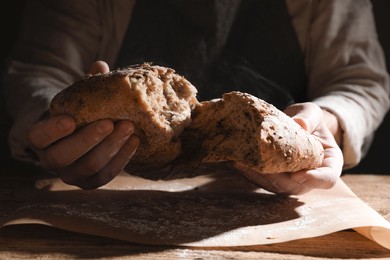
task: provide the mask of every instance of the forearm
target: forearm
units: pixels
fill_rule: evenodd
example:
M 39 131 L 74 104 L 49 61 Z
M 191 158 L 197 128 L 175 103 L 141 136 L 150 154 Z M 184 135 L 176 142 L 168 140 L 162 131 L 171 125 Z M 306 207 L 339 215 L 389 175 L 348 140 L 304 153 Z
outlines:
M 373 135 L 378 127 L 389 108 L 389 79 L 385 64 L 383 51 L 378 41 L 370 1 L 366 0 L 348 0 L 344 1 L 330 0 L 316 2 L 313 9 L 313 21 L 310 27 L 310 41 L 306 44 L 307 48 L 306 64 L 309 69 L 308 78 L 308 92 L 309 100 L 315 103 L 325 110 L 324 114 L 327 124 L 343 151 L 345 168 L 350 168 L 357 165 L 366 153 L 370 145 Z
M 37 81 L 35 81 L 38 85 L 30 83 L 29 77 L 18 77 L 19 73 L 15 75 L 7 75 L 4 81 L 4 89 L 6 96 L 6 107 L 9 118 L 12 120 L 12 126 L 9 133 L 9 144 L 11 153 L 14 158 L 25 161 L 31 161 L 30 154 L 26 151 L 27 145 L 27 133 L 32 123 L 38 120 L 42 115 L 48 109 L 50 101 L 57 91 L 59 90 L 48 83 L 40 85 Z
M 83 30 L 74 30 L 70 28 L 79 28 L 80 21 L 96 21 L 95 3 L 91 1 L 67 1 L 62 4 L 57 5 L 50 1 L 27 1 L 26 7 L 19 34 L 18 40 L 8 58 L 8 66 L 4 76 L 4 92 L 7 105 L 7 112 L 13 123 L 9 137 L 9 142 L 12 154 L 16 159 L 29 160 L 28 155 L 25 151 L 27 147 L 26 135 L 32 123 L 39 119 L 47 110 L 53 95 L 82 77 L 98 55 L 99 46 L 98 44 L 101 33 L 100 25 L 90 24 L 83 24 Z

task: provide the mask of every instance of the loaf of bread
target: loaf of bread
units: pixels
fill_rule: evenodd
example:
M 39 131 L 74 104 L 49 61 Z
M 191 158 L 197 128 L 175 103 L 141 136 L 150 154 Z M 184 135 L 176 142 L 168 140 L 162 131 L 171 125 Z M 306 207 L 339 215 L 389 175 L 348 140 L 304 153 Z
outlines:
M 304 169 L 311 169 L 321 165 L 323 157 L 323 147 L 317 138 L 306 131 L 290 117 L 272 105 L 260 99 L 249 94 L 238 92 L 225 93 L 222 98 L 209 101 L 201 102 L 192 113 L 192 121 L 182 135 L 185 149 L 199 151 L 201 163 L 232 162 L 240 163 L 262 174 L 268 174 L 298 171 Z M 195 143 L 198 147 L 194 149 Z
M 50 111 L 52 115 L 65 114 L 72 116 L 79 127 L 99 119 L 108 118 L 115 120 L 127 119 L 132 121 L 139 130 L 138 134 L 141 139 L 141 143 L 134 156 L 126 168 L 131 173 L 153 179 L 157 179 L 179 169 L 189 169 L 185 166 L 197 167 L 204 165 L 236 162 L 251 168 L 260 174 L 268 174 L 290 172 L 318 167 L 323 161 L 323 147 L 317 138 L 306 131 L 291 118 L 272 105 L 252 95 L 240 92 L 228 92 L 219 99 L 201 102 L 196 99 L 197 90 L 191 83 L 172 69 L 146 63 L 112 71 L 108 73 L 88 76 L 57 94 L 51 102 Z M 157 174 L 164 171 L 162 175 Z
M 72 116 L 75 120 L 78 128 L 99 119 L 111 118 L 115 121 L 125 119 L 131 120 L 134 124 L 141 141 L 139 148 L 133 158 L 132 163 L 161 165 L 171 161 L 181 153 L 181 145 L 178 137 L 191 120 L 191 112 L 197 104 L 197 90 L 190 82 L 170 68 L 145 63 L 119 69 L 103 74 L 89 75 L 58 93 L 52 100 L 50 106 L 50 115 L 64 114 Z

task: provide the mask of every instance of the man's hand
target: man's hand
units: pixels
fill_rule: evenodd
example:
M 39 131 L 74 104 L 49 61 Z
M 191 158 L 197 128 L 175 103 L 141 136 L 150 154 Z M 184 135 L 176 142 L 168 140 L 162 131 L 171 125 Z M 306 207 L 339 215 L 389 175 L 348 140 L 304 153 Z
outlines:
M 268 174 L 261 174 L 243 166 L 236 165 L 237 168 L 249 179 L 265 189 L 274 193 L 295 195 L 305 193 L 313 189 L 327 189 L 333 187 L 340 176 L 342 171 L 343 161 L 343 155 L 334 137 L 327 124 L 330 120 L 323 115 L 329 116 L 315 104 L 310 102 L 294 104 L 288 107 L 284 112 L 290 116 L 308 132 L 318 137 L 324 148 L 324 158 L 321 166 L 315 169 L 305 170 L 292 173 Z
M 134 126 L 131 122 L 126 120 L 120 121 L 115 124 L 109 119 L 100 120 L 92 123 L 77 130 L 74 120 L 71 117 L 64 115 L 58 116 L 49 116 L 35 123 L 28 134 L 29 143 L 31 150 L 35 152 L 39 159 L 39 164 L 44 168 L 57 174 L 65 183 L 77 186 L 83 189 L 92 189 L 97 188 L 111 181 L 124 167 L 129 161 L 135 152 L 139 144 L 139 138 L 134 135 Z M 92 66 L 90 74 L 104 73 L 109 71 L 108 65 L 104 62 L 98 61 Z

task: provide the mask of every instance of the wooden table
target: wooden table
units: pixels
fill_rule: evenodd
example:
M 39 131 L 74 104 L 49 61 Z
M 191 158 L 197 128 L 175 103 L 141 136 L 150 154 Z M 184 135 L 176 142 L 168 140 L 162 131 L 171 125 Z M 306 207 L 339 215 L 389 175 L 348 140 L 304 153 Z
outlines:
M 390 259 L 390 250 L 386 249 L 371 241 L 352 230 L 343 231 L 319 237 L 299 240 L 278 244 L 230 248 L 191 248 L 168 246 L 154 246 L 140 245 L 112 239 L 93 236 L 69 232 L 42 225 L 16 225 L 0 228 L 0 259 L 34 259 L 73 258 L 135 259 L 331 259 L 366 259 L 370 258 L 381 259 Z M 388 220 L 390 220 L 390 175 L 353 174 L 349 173 L 342 177 L 352 190 L 364 201 Z M 30 170 L 25 171 L 23 167 L 12 165 L 0 169 L 0 213 L 6 212 L 24 202 L 19 200 L 16 195 L 24 190 L 32 187 L 34 174 L 41 174 Z

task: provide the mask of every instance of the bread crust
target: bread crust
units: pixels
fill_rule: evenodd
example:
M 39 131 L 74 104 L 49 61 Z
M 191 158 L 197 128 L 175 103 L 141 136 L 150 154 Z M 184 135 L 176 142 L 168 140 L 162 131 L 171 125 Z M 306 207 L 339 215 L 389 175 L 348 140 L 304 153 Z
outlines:
M 306 131 L 290 117 L 272 105 L 263 100 L 246 93 L 236 92 L 223 94 L 223 98 L 203 102 L 194 110 L 191 124 L 187 128 L 185 134 L 187 139 L 202 140 L 200 147 L 203 152 L 202 163 L 229 161 L 235 162 L 250 168 L 259 173 L 268 174 L 291 172 L 319 167 L 322 163 L 323 155 L 323 146 L 317 138 Z
M 149 164 L 164 164 L 171 161 L 179 155 L 181 150 L 181 145 L 178 137 L 191 120 L 191 112 L 198 102 L 196 98 L 197 90 L 190 82 L 170 68 L 144 63 L 114 70 L 108 73 L 103 74 L 89 75 L 60 92 L 54 97 L 50 105 L 50 115 L 66 114 L 73 117 L 78 128 L 97 120 L 108 118 L 114 121 L 123 120 L 129 120 L 133 122 L 141 139 L 141 143 L 131 163 Z
M 173 69 L 146 63 L 115 70 L 105 74 L 90 75 L 63 90 L 54 97 L 50 105 L 51 115 L 67 114 L 74 118 L 78 127 L 100 119 L 109 118 L 115 121 L 125 119 L 133 122 L 141 139 L 141 143 L 126 169 L 131 173 L 154 179 L 185 169 L 188 173 L 188 166 L 196 168 L 202 165 L 228 163 L 232 162 L 246 166 L 261 174 L 269 174 L 291 172 L 319 167 L 322 163 L 324 151 L 322 145 L 317 138 L 306 131 L 290 117 L 272 105 L 252 95 L 235 91 L 224 94 L 222 98 L 208 101 L 200 102 L 196 99 L 197 89 L 183 77 L 175 73 Z

